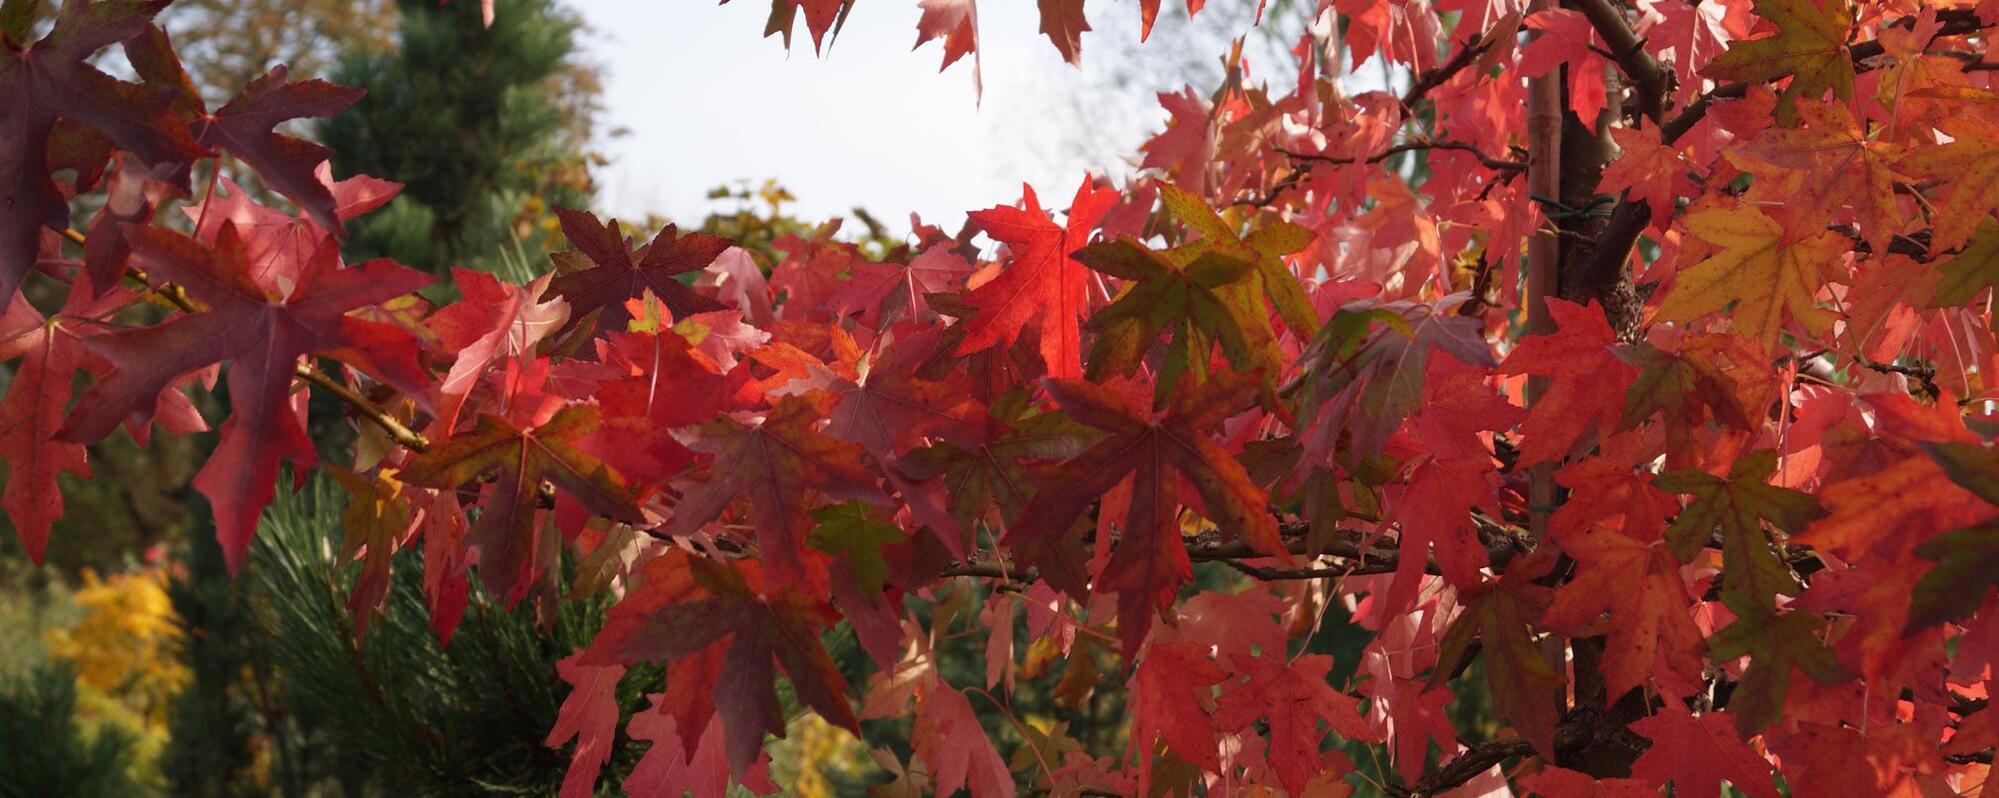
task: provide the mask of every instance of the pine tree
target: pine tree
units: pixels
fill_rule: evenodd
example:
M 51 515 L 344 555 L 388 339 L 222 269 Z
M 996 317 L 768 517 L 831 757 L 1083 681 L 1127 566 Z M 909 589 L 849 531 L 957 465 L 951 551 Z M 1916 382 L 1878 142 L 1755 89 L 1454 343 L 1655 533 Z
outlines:
M 431 0 L 398 0 L 402 15 L 398 46 L 392 50 L 363 50 L 347 57 L 331 79 L 369 92 L 355 107 L 322 125 L 319 138 L 335 150 L 335 173 L 390 176 L 406 185 L 401 196 L 386 210 L 359 222 L 350 245 L 357 255 L 394 257 L 410 265 L 437 270 L 453 265 L 494 265 L 502 247 L 523 246 L 534 252 L 554 229 L 549 205 L 586 206 L 591 193 L 587 148 L 599 93 L 594 71 L 580 60 L 575 40 L 582 27 L 577 15 L 549 0 L 500 0 L 492 27 L 484 26 L 478 2 L 439 4 Z

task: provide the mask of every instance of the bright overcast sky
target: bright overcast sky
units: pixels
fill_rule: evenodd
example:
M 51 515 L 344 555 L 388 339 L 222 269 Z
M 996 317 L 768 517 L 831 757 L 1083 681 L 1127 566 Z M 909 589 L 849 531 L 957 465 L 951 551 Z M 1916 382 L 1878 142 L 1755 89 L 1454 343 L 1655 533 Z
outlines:
M 1136 40 L 1135 1 L 1089 4 L 1095 32 L 1083 35 L 1084 72 L 1069 67 L 1037 29 L 1036 4 L 1027 0 L 988 1 L 980 5 L 985 84 L 983 105 L 975 102 L 969 56 L 940 74 L 938 41 L 913 52 L 916 0 L 860 2 L 827 54 L 815 56 L 801 15 L 790 53 L 775 39 L 760 38 L 770 2 L 742 0 L 719 6 L 709 0 L 572 0 L 594 31 L 587 51 L 606 68 L 606 127 L 629 131 L 606 145 L 613 164 L 604 172 L 599 204 L 625 217 L 654 212 L 695 222 L 714 206 L 703 197 L 714 185 L 776 177 L 798 197 L 797 212 L 808 218 L 834 216 L 858 206 L 902 230 L 910 210 L 954 230 L 966 211 L 1014 201 L 1023 180 L 1033 182 L 1039 193 L 1067 198 L 1086 168 L 1100 169 L 1118 153 L 1135 153 L 1146 129 L 1164 122 L 1151 93 L 1174 85 L 1175 74 L 1138 78 L 1156 85 L 1131 86 L 1104 101 L 1080 106 L 1077 93 L 1117 54 L 1112 37 Z M 1148 47 L 1176 46 L 1166 29 L 1187 24 L 1170 2 Z M 1202 14 L 1202 23 L 1247 28 L 1249 20 L 1209 20 L 1217 9 Z M 1214 53 L 1186 53 L 1188 63 L 1199 63 L 1220 51 L 1210 43 Z

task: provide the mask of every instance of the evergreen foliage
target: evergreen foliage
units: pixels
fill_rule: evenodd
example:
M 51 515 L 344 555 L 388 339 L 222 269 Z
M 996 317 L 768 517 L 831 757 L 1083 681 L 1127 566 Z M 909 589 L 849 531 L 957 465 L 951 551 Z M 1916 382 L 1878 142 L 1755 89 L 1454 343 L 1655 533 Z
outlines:
M 75 675 L 63 666 L 47 665 L 26 674 L 0 679 L 0 757 L 0 798 L 86 798 L 128 796 L 134 791 L 123 766 L 130 754 L 131 740 L 117 730 L 107 727 L 87 735 L 76 713 L 77 695 Z
M 393 175 L 405 188 L 387 210 L 358 221 L 349 247 L 355 255 L 394 257 L 406 264 L 438 271 L 453 265 L 482 266 L 505 246 L 521 241 L 538 246 L 555 229 L 547 208 L 586 206 L 592 191 L 586 153 L 597 94 L 595 73 L 580 61 L 575 40 L 582 24 L 575 14 L 550 0 L 499 0 L 492 27 L 482 25 L 479 3 L 400 0 L 401 24 L 398 46 L 392 50 L 364 49 L 348 55 L 331 77 L 334 82 L 364 88 L 368 93 L 355 107 L 320 126 L 319 139 L 335 150 L 336 174 Z

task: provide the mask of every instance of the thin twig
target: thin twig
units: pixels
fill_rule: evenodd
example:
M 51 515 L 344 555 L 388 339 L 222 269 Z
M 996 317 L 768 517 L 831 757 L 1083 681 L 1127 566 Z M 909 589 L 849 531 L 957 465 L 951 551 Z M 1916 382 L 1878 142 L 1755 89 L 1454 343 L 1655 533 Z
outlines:
M 429 443 L 426 437 L 410 428 L 351 388 L 307 363 L 297 363 L 294 368 L 294 376 L 327 391 L 380 428 L 398 444 L 419 453 L 427 450 Z M 145 271 L 136 267 L 127 267 L 124 278 L 139 289 L 161 298 L 182 312 L 191 314 L 201 312 L 201 306 L 180 287 L 169 283 L 154 286 Z M 84 245 L 86 237 L 74 229 L 65 227 L 59 230 L 66 239 L 80 246 Z

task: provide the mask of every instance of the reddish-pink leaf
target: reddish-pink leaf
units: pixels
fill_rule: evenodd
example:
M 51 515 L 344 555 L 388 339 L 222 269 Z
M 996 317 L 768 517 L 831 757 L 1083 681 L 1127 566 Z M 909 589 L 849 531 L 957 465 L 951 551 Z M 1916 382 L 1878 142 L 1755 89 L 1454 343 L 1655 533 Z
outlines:
M 1080 323 L 1088 310 L 1089 269 L 1070 255 L 1083 246 L 1118 196 L 1115 191 L 1093 187 L 1093 178 L 1086 175 L 1071 205 L 1064 226 L 1057 226 L 1041 207 L 1031 186 L 1023 186 L 1025 209 L 1003 206 L 972 213 L 971 220 L 996 240 L 1009 246 L 1008 266 L 989 281 L 972 289 L 965 300 L 979 312 L 964 323 L 967 335 L 955 350 L 960 356 L 1000 344 L 1012 345 L 1026 325 L 1035 323 L 1039 334 L 1039 347 L 1048 375 L 1067 378 L 1081 377 Z

